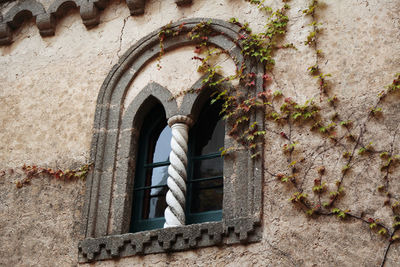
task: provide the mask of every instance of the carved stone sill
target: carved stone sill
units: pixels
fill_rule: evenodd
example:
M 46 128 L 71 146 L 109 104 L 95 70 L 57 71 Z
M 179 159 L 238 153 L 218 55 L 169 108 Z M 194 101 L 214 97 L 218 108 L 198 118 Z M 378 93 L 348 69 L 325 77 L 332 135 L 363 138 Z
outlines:
M 158 229 L 156 230 L 95 238 L 87 238 L 79 243 L 79 262 L 82 263 L 100 260 L 106 260 L 116 258 L 132 256 L 185 250 L 211 246 L 218 246 L 228 244 L 257 242 L 261 240 L 261 234 L 260 227 L 250 219 L 244 218 L 225 222 L 212 222 L 169 228 Z

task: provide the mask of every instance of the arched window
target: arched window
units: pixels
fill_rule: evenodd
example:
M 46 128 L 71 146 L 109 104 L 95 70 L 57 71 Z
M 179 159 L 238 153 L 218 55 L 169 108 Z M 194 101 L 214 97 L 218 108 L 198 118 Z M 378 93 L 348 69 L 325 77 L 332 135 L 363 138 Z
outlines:
M 211 94 L 210 90 L 197 90 L 203 86 L 202 78 L 192 86 L 179 105 L 169 90 L 157 83 L 149 83 L 131 99 L 130 91 L 137 75 L 147 63 L 158 56 L 160 52 L 159 33 L 165 28 L 161 28 L 142 39 L 125 53 L 106 78 L 99 92 L 95 115 L 91 157 L 94 167 L 88 176 L 84 213 L 85 239 L 79 243 L 79 254 L 80 262 L 109 259 L 144 254 L 177 251 L 209 246 L 260 241 L 262 237 L 262 199 L 264 154 L 257 158 L 251 158 L 251 151 L 238 145 L 227 133 L 233 128 L 228 122 L 225 130 L 213 105 L 208 105 Z M 187 195 L 181 194 L 186 203 L 185 208 L 179 211 L 187 217 L 180 226 L 162 228 L 163 195 L 165 191 L 165 171 L 168 157 L 161 152 L 161 147 L 171 143 L 163 139 L 175 140 L 175 130 L 184 130 L 187 135 L 186 128 L 190 128 L 189 136 L 188 153 L 180 153 L 188 156 L 187 177 Z M 243 87 L 243 92 L 253 98 L 263 91 L 263 81 L 264 65 L 242 55 L 242 43 L 237 41 L 242 32 L 241 27 L 214 18 L 208 25 L 211 31 L 208 43 L 224 50 L 239 67 L 244 66 L 243 75 L 255 74 L 255 85 L 249 90 Z M 198 45 L 198 39 L 187 38 L 186 33 L 196 29 L 199 23 L 207 23 L 208 19 L 187 19 L 167 26 L 172 30 L 181 34 L 168 36 L 163 42 L 164 52 L 188 45 Z M 264 124 L 264 110 L 251 110 L 248 123 Z M 221 159 L 218 150 L 222 145 L 233 150 Z M 155 223 L 151 231 L 142 231 L 146 221 Z M 165 125 L 167 119 L 172 128 L 172 138 L 163 137 L 171 129 Z M 171 163 L 180 158 L 172 152 L 170 156 Z M 140 201 L 135 201 L 136 195 Z
M 162 228 L 165 221 L 164 216 L 166 205 L 165 197 L 168 190 L 167 183 L 168 174 L 169 156 L 171 149 L 170 143 L 171 137 L 171 128 L 168 127 L 164 110 L 161 105 L 156 105 L 145 118 L 140 134 L 139 141 L 138 159 L 136 167 L 136 173 L 134 181 L 133 208 L 130 230 L 132 232 Z

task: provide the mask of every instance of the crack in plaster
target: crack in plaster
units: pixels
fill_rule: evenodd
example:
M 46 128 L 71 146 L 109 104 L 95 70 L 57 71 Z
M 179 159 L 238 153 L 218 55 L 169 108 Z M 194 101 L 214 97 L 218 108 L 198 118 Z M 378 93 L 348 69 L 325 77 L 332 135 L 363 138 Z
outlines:
M 124 30 L 126 26 L 126 23 L 130 16 L 127 16 L 123 21 L 123 25 L 121 29 L 119 40 L 119 47 L 117 51 L 117 55 L 119 59 L 120 58 L 120 54 L 122 47 L 122 41 L 124 33 Z

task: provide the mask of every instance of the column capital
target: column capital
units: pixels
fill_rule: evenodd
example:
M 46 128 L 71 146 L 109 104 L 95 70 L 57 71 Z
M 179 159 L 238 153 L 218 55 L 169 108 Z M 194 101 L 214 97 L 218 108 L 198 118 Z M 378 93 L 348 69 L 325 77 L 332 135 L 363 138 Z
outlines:
M 189 126 L 189 127 L 193 124 L 193 120 L 188 116 L 184 115 L 176 115 L 168 119 L 168 124 L 171 128 L 173 124 L 179 123 L 183 123 Z

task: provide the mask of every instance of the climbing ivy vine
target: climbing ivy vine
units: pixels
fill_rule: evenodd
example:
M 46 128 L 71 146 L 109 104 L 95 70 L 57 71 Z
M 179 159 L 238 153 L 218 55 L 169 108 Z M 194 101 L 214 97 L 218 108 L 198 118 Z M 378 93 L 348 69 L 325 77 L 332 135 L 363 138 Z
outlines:
M 93 164 L 85 164 L 76 169 L 71 170 L 69 169 L 61 170 L 63 169 L 56 169 L 41 167 L 34 165 L 28 165 L 24 164 L 22 167 L 22 171 L 24 172 L 25 177 L 22 179 L 15 182 L 17 188 L 21 188 L 25 186 L 30 184 L 32 179 L 37 178 L 41 175 L 46 175 L 51 178 L 66 181 L 70 181 L 79 179 L 84 180 L 87 176 Z M 15 171 L 11 168 L 12 172 Z
M 275 10 L 260 0 L 245 0 L 269 16 L 263 31 L 255 34 L 247 23 L 242 23 L 236 18 L 231 18 L 229 22 L 239 26 L 242 30 L 236 39 L 242 48 L 242 55 L 257 61 L 265 65 L 265 71 L 262 75 L 264 91 L 256 95 L 247 92 L 254 90 L 257 73 L 245 73 L 246 66 L 242 64 L 238 66 L 235 75 L 219 78 L 221 66 L 213 65 L 212 59 L 228 52 L 208 44 L 208 39 L 213 32 L 211 28 L 211 21 L 200 23 L 187 34 L 188 38 L 199 40 L 193 59 L 200 61 L 199 72 L 204 73 L 203 87 L 215 87 L 212 103 L 218 100 L 224 101 L 222 113 L 231 126 L 230 134 L 240 144 L 247 147 L 251 152 L 252 159 L 261 155 L 263 149 L 261 145 L 267 136 L 276 135 L 283 141 L 282 152 L 287 161 L 287 166 L 275 173 L 266 168 L 266 172 L 275 179 L 286 185 L 289 201 L 308 216 L 312 218 L 323 216 L 335 217 L 340 221 L 359 220 L 387 241 L 380 266 L 385 266 L 387 255 L 392 245 L 400 240 L 400 195 L 391 186 L 399 169 L 400 161 L 399 148 L 395 147 L 399 126 L 393 132 L 389 144 L 373 144 L 368 134 L 371 124 L 384 123 L 384 107 L 387 99 L 397 101 L 400 94 L 400 73 L 395 74 L 394 81 L 378 94 L 374 103 L 365 113 L 355 120 L 351 120 L 343 111 L 340 98 L 335 94 L 331 83 L 332 75 L 323 71 L 320 63 L 325 56 L 323 51 L 319 46 L 319 39 L 323 28 L 316 15 L 320 7 L 319 0 L 310 0 L 308 7 L 302 13 L 311 20 L 309 26 L 311 30 L 304 41 L 304 45 L 315 51 L 315 63 L 307 69 L 311 78 L 315 79 L 320 99 L 310 99 L 300 104 L 290 97 L 285 96 L 281 89 L 271 90 L 270 86 L 274 80 L 272 72 L 275 64 L 274 53 L 280 49 L 298 49 L 292 44 L 281 44 L 285 36 L 289 19 L 287 12 L 290 8 L 288 0 L 283 0 L 281 8 Z M 392 214 L 392 224 L 388 224 L 383 219 L 375 217 L 366 210 L 351 210 L 341 201 L 345 195 L 355 189 L 349 187 L 349 180 L 365 175 L 364 170 L 359 166 L 366 162 L 380 162 L 377 167 L 381 177 L 381 184 L 375 189 L 383 198 L 382 208 L 389 207 Z M 265 111 L 266 127 L 250 120 L 250 114 L 259 109 Z M 166 35 L 180 35 L 183 25 L 175 32 L 168 26 L 159 33 L 160 48 Z M 313 136 L 314 140 L 319 140 L 315 148 L 299 140 L 302 133 Z M 337 164 L 326 164 L 321 158 L 334 155 L 339 159 Z M 226 82 L 239 79 L 239 87 L 226 86 Z M 223 148 L 222 155 L 230 153 L 236 148 Z M 175 97 L 189 92 L 185 91 Z

